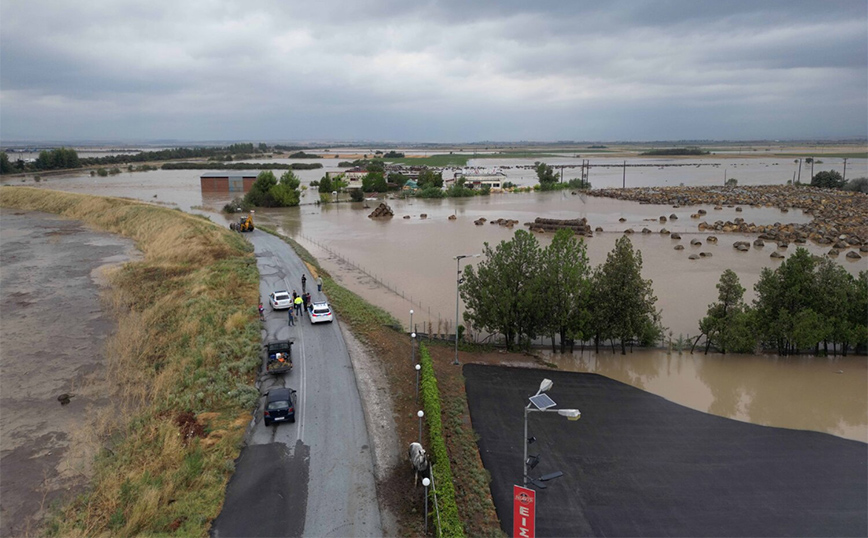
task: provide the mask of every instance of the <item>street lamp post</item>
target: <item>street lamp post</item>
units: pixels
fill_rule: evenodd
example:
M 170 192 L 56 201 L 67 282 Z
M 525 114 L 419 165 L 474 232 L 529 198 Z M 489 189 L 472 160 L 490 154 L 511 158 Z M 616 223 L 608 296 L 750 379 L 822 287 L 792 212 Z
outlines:
M 421 445 L 422 441 L 422 425 L 424 414 L 424 410 L 420 410 L 416 413 L 419 418 L 419 442 Z
M 461 277 L 460 262 L 462 259 L 470 257 L 479 257 L 478 253 L 473 255 L 459 255 L 455 257 L 457 269 L 456 292 L 456 318 L 455 327 L 455 357 L 452 365 L 459 365 L 458 354 L 458 336 L 459 314 L 459 307 L 460 285 L 463 280 Z
M 415 345 L 416 333 L 412 331 L 411 336 L 411 350 L 412 348 L 411 355 L 411 360 L 414 364 L 415 362 Z
M 527 421 L 529 412 L 555 412 L 571 421 L 578 420 L 581 416 L 581 412 L 577 409 L 554 409 L 555 403 L 550 397 L 542 394 L 549 391 L 553 384 L 551 380 L 547 379 L 543 379 L 537 392 L 524 409 L 524 434 L 523 485 L 526 487 L 529 479 L 528 474 L 528 434 Z M 556 477 L 553 472 L 552 478 Z M 543 476 L 542 480 L 548 479 Z M 562 473 L 557 473 L 558 477 Z
M 427 536 L 428 517 L 428 513 L 427 509 L 428 503 L 428 487 L 431 482 L 429 478 L 426 477 L 422 479 L 422 483 L 425 489 L 425 503 L 424 501 L 425 509 L 424 508 L 425 516 L 425 533 Z
M 416 377 L 416 400 L 418 403 L 419 391 L 419 380 L 421 367 L 420 363 L 415 365 Z

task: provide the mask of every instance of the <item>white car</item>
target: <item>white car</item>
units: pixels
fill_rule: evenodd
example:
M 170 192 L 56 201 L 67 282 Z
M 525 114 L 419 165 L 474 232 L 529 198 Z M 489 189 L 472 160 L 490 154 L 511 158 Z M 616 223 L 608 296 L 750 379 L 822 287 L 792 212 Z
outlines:
M 269 302 L 273 310 L 284 309 L 288 309 L 292 307 L 292 296 L 286 291 L 282 290 L 272 292 L 269 296 Z
M 312 324 L 323 322 L 333 322 L 333 314 L 327 302 L 315 302 L 311 304 L 308 310 L 309 317 Z

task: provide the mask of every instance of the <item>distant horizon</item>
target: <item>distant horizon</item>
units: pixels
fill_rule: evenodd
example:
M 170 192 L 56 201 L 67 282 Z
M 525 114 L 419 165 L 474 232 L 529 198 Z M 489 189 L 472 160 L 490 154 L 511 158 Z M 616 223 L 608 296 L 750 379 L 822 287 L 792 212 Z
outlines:
M 566 146 L 581 146 L 601 144 L 618 145 L 651 145 L 655 144 L 684 145 L 730 144 L 737 145 L 784 144 L 868 144 L 868 137 L 846 137 L 836 137 L 757 139 L 681 139 L 633 140 L 555 140 L 549 141 L 517 140 L 448 142 L 413 142 L 409 141 L 301 139 L 294 140 L 280 139 L 236 139 L 214 140 L 179 139 L 111 140 L 75 139 L 37 139 L 0 140 L 0 149 L 18 149 L 22 146 L 55 147 L 142 147 L 183 146 L 211 146 L 220 147 L 240 143 L 264 143 L 269 146 L 282 145 L 292 145 L 315 148 L 344 147 L 421 148 L 434 148 L 494 146 L 499 147 Z

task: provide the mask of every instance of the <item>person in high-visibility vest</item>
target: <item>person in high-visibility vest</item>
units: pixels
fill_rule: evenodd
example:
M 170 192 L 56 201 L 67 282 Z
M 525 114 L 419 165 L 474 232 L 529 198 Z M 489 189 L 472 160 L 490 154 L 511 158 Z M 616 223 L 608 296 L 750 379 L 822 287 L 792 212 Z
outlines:
M 294 302 L 295 309 L 296 311 L 296 315 L 300 316 L 302 310 L 303 300 L 301 296 L 297 296 Z

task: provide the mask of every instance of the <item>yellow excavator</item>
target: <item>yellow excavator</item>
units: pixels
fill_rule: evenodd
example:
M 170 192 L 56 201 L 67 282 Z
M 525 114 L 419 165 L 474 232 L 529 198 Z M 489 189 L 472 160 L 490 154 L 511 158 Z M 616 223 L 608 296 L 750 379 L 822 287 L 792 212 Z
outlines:
M 230 229 L 241 232 L 250 232 L 254 230 L 253 215 L 253 210 L 246 216 L 240 218 L 238 223 L 230 223 Z

